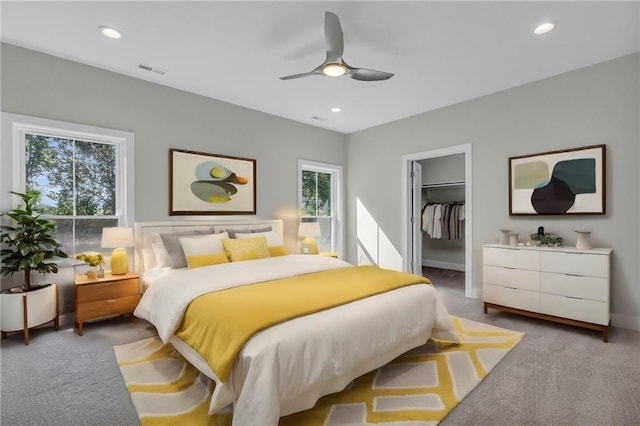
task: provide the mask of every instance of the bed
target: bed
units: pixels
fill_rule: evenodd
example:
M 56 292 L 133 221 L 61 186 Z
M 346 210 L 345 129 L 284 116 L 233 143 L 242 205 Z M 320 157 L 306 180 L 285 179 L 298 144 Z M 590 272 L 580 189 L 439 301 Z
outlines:
M 270 250 L 282 242 L 283 221 L 278 220 L 136 223 L 136 265 L 143 277 L 144 295 L 134 314 L 154 324 L 162 340 L 170 343 L 201 372 L 216 383 L 209 410 L 210 414 L 233 408 L 233 425 L 277 425 L 279 417 L 310 408 L 322 396 L 343 390 L 353 379 L 385 364 L 405 352 L 423 344 L 430 337 L 453 341 L 457 339 L 451 319 L 433 287 L 422 283 L 408 283 L 398 288 L 361 298 L 284 321 L 258 331 L 242 344 L 227 375 L 223 376 L 207 355 L 190 340 L 185 332 L 190 320 L 205 328 L 204 321 L 191 312 L 204 297 L 222 295 L 234 290 L 247 291 L 258 283 L 267 285 L 278 284 L 302 277 L 324 279 L 332 274 L 357 273 L 355 265 L 331 257 L 308 255 L 280 255 L 192 268 L 171 268 L 154 257 L 151 246 L 158 248 L 158 235 L 177 234 L 188 232 L 232 232 L 236 230 L 268 236 Z M 256 236 L 234 235 L 240 239 L 255 240 Z M 331 279 L 331 285 L 349 285 Z

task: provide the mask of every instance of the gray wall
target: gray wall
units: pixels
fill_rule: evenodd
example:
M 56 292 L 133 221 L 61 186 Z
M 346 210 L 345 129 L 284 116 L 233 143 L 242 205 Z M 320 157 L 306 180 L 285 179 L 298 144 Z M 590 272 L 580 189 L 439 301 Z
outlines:
M 473 148 L 473 287 L 480 290 L 482 279 L 482 244 L 497 242 L 500 229 L 507 228 L 524 235 L 535 232 L 538 226 L 544 226 L 546 231 L 561 235 L 567 245 L 575 245 L 574 229 L 592 230 L 592 243 L 596 246 L 613 248 L 612 267 L 612 304 L 614 324 L 640 330 L 639 242 L 639 115 L 639 55 L 635 54 L 504 91 L 352 134 L 348 136 L 347 225 L 348 259 L 355 262 L 359 260 L 359 238 L 356 220 L 358 208 L 365 209 L 389 239 L 398 253 L 402 253 L 402 155 L 462 144 L 471 143 Z M 509 217 L 508 212 L 508 157 L 596 144 L 606 144 L 606 192 L 607 214 L 602 216 Z M 385 171 L 384 180 L 377 173 L 381 170 Z
M 135 221 L 156 221 L 173 219 L 168 216 L 168 148 L 178 148 L 257 159 L 257 217 L 285 219 L 285 242 L 290 251 L 297 251 L 297 167 L 299 158 L 345 166 L 346 147 L 344 135 L 193 94 L 10 45 L 2 44 L 1 59 L 2 111 L 135 132 Z M 2 200 L 8 201 L 6 196 L 11 187 L 10 140 L 2 140 L 0 192 Z M 185 217 L 172 217 L 181 221 Z M 67 299 L 65 310 L 70 307 Z

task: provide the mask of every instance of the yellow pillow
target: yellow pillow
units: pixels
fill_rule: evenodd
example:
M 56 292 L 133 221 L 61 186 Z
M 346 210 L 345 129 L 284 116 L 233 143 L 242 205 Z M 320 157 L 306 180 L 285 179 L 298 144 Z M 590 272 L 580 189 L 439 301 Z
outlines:
M 269 250 L 267 246 L 265 237 L 251 237 L 253 238 L 239 239 L 223 239 L 222 242 L 223 246 L 229 260 L 233 262 L 248 260 L 252 260 L 270 257 Z
M 223 263 L 228 263 L 227 257 L 222 245 L 222 240 L 229 237 L 227 233 L 213 234 L 204 236 L 190 237 L 183 237 L 179 239 L 184 252 L 188 268 L 191 269 Z
M 283 244 L 279 246 L 269 246 L 268 249 L 271 257 L 284 256 L 288 254 Z

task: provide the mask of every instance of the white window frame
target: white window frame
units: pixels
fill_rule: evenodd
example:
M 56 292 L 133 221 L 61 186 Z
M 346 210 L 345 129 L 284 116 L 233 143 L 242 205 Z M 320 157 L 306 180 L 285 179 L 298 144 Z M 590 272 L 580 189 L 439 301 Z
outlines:
M 344 212 L 343 177 L 343 166 L 313 161 L 310 160 L 298 159 L 298 209 L 299 213 L 298 224 L 304 217 L 317 217 L 315 216 L 307 216 L 302 214 L 302 176 L 303 170 L 331 174 L 332 178 L 331 199 L 333 223 L 331 232 L 334 239 L 332 250 L 336 252 L 341 259 L 343 257 L 344 249 Z
M 12 186 L 9 190 L 24 192 L 26 188 L 25 139 L 26 134 L 44 135 L 74 140 L 110 144 L 118 146 L 116 161 L 116 210 L 113 215 L 119 219 L 119 226 L 133 226 L 134 221 L 135 203 L 134 166 L 134 133 L 86 125 L 2 112 L 2 133 L 3 137 L 11 140 L 13 167 Z M 69 218 L 78 219 L 83 217 L 76 216 L 72 217 L 63 216 L 59 218 Z

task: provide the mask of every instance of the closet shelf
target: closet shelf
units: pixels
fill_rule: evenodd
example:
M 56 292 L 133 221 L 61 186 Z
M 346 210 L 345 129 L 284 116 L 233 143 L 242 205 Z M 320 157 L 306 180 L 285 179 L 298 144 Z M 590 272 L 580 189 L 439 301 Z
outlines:
M 434 183 L 422 184 L 422 188 L 435 188 L 448 187 L 463 186 L 465 185 L 465 181 L 453 181 L 449 182 L 444 182 Z

